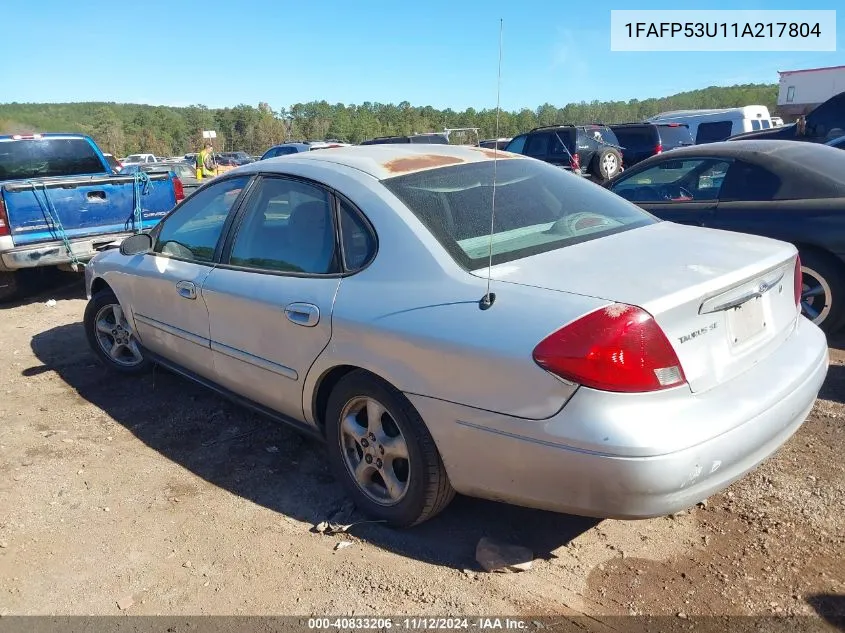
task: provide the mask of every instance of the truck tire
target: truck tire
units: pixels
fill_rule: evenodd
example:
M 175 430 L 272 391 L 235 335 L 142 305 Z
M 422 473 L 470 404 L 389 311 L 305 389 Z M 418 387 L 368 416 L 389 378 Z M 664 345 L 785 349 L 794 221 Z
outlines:
M 605 147 L 597 153 L 590 167 L 591 174 L 602 181 L 608 180 L 620 172 L 622 164 L 622 158 L 620 152 L 614 148 Z
M 14 272 L 0 272 L 0 301 L 7 301 L 16 297 L 20 288 L 18 275 Z

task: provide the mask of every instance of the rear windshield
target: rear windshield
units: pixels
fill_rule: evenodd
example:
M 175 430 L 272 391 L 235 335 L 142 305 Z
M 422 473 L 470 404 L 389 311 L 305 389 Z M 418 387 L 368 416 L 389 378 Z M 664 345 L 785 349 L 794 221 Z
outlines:
M 614 131 L 619 141 L 619 144 L 624 148 L 653 148 L 658 142 L 655 132 L 655 128 L 651 126 L 632 126 L 630 127 L 615 128 Z
M 49 177 L 100 174 L 106 171 L 104 165 L 92 146 L 85 139 L 65 139 L 47 138 L 29 140 L 29 139 L 0 142 L 0 181 Z
M 589 137 L 606 144 L 615 145 L 620 145 L 619 141 L 615 133 L 609 127 L 593 126 L 588 126 L 583 128 L 583 132 Z
M 688 125 L 658 125 L 661 143 L 664 147 L 671 148 L 682 146 L 686 146 L 694 144 Z
M 611 192 L 544 162 L 515 158 L 497 161 L 492 259 L 494 264 L 513 260 L 656 222 L 656 218 Z M 489 254 L 493 181 L 493 161 L 483 161 L 423 171 L 383 180 L 383 184 L 405 204 L 459 264 L 470 270 L 487 267 Z

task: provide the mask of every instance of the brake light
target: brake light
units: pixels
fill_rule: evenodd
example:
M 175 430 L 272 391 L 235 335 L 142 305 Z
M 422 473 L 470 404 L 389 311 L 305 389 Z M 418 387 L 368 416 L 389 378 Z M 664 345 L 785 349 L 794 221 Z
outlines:
M 533 358 L 539 366 L 560 377 L 596 389 L 617 392 L 645 392 L 661 390 L 684 384 L 686 379 L 677 355 L 663 332 L 651 315 L 641 308 L 625 304 L 615 304 L 595 311 L 554 332 L 538 344 L 533 352 Z
M 794 270 L 794 295 L 796 306 L 800 309 L 801 300 L 803 289 L 803 276 L 800 255 L 797 255 Z
M 573 171 L 577 171 L 580 170 L 580 157 L 578 153 L 572 153 L 571 155 L 570 166 Z
M 659 154 L 662 153 L 663 149 L 662 143 L 658 143 L 655 148 L 655 154 Z
M 23 135 L 18 134 L 12 136 L 12 140 L 39 140 L 43 137 L 41 134 L 37 134 Z
M 175 197 L 177 203 L 185 198 L 184 188 L 180 178 L 173 176 L 173 182 Z
M 0 192 L 0 236 L 6 236 L 10 235 L 10 228 L 9 226 L 5 203 L 2 196 L 2 192 Z

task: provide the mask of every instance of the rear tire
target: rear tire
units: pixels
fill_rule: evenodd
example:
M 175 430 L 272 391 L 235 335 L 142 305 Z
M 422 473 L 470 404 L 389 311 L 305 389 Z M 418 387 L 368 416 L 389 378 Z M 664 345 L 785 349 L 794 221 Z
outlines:
M 839 329 L 845 316 L 845 277 L 842 266 L 829 254 L 813 250 L 800 252 L 802 266 L 803 284 L 801 303 L 803 315 L 821 328 L 825 333 L 830 334 Z
M 95 293 L 87 305 L 84 316 L 84 325 L 89 345 L 100 361 L 112 370 L 125 374 L 134 375 L 146 373 L 153 364 L 145 355 L 143 348 L 137 340 L 123 313 L 123 309 L 110 287 Z
M 366 514 L 395 527 L 411 527 L 432 518 L 446 507 L 455 495 L 434 441 L 420 416 L 403 394 L 385 382 L 362 370 L 356 370 L 343 377 L 333 389 L 328 400 L 326 414 L 326 435 L 331 466 L 358 508 Z

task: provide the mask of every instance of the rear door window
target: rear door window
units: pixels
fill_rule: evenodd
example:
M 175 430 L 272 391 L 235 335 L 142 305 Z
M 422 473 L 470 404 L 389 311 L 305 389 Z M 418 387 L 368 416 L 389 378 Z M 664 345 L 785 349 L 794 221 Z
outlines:
M 529 135 L 528 139 L 525 146 L 525 155 L 539 158 L 547 156 L 549 152 L 550 143 L 552 139 L 552 135 L 549 133 L 538 133 Z
M 721 121 L 717 122 L 708 122 L 699 124 L 696 137 L 696 144 L 716 142 L 724 140 L 731 136 L 733 126 L 731 121 Z
M 0 142 L 0 181 L 5 180 L 30 179 L 47 177 L 101 174 L 106 171 L 103 163 L 90 143 L 83 139 L 41 138 L 43 139 L 28 139 Z

